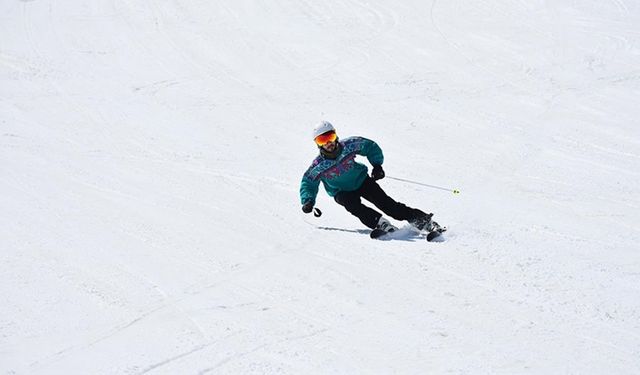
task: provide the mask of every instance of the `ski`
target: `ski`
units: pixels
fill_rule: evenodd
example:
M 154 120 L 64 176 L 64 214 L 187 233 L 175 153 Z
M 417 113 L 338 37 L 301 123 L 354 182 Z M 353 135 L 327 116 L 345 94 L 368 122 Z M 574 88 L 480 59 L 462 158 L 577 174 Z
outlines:
M 404 227 L 413 233 L 418 232 L 419 235 L 424 235 L 427 241 L 431 242 L 439 238 L 447 229 L 447 227 L 442 227 L 436 222 L 431 220 L 433 214 L 428 214 L 420 220 L 415 220 L 410 222 L 410 226 Z M 377 226 L 370 233 L 370 239 L 383 239 L 390 234 L 402 230 L 402 228 L 398 228 L 394 226 L 385 218 L 381 217 Z
M 426 240 L 430 242 L 440 237 L 444 231 L 445 232 L 447 229 L 447 227 L 442 227 L 427 233 L 426 238 Z
M 447 227 L 441 227 L 436 221 L 432 221 L 433 213 L 429 213 L 423 217 L 417 219 L 411 222 L 410 223 L 416 230 L 425 235 L 426 240 L 430 242 L 435 240 L 441 236 L 443 232 L 447 231 Z
M 370 238 L 373 239 L 378 239 L 392 232 L 389 232 L 381 229 L 375 228 L 377 229 L 373 229 L 370 233 Z

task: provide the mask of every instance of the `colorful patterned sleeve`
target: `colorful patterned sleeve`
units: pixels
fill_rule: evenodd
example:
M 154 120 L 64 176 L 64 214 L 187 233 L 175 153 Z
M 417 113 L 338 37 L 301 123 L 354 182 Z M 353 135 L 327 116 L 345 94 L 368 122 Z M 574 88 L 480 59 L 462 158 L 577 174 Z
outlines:
M 358 149 L 357 153 L 363 156 L 366 156 L 369 161 L 371 165 L 382 165 L 384 161 L 384 158 L 382 150 L 377 143 L 371 140 L 362 137 L 358 137 L 360 146 Z
M 300 194 L 301 204 L 311 201 L 315 206 L 315 201 L 319 190 L 320 178 L 314 178 L 312 172 L 313 167 L 310 167 L 304 175 L 303 175 L 300 187 Z

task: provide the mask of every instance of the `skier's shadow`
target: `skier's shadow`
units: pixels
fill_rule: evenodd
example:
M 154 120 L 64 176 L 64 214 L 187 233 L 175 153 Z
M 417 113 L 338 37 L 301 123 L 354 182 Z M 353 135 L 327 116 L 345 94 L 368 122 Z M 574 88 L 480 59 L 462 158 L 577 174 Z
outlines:
M 331 227 L 317 226 L 317 229 L 325 230 L 330 231 L 338 231 L 345 232 L 362 234 L 366 234 L 368 235 L 371 231 L 372 230 L 364 229 L 350 229 Z
M 381 241 L 399 240 L 403 241 L 414 242 L 419 239 L 423 238 L 412 230 L 404 228 L 400 228 L 397 232 L 389 234 L 384 238 L 380 238 Z M 369 229 L 349 229 L 332 227 L 318 226 L 315 228 L 330 231 L 338 231 L 342 232 L 355 233 L 365 235 L 369 235 L 372 231 Z

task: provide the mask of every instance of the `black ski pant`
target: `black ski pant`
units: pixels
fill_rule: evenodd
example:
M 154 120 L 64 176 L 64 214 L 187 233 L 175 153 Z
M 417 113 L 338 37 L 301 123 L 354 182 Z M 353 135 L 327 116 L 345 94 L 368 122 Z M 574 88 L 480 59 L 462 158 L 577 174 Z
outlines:
M 375 228 L 382 214 L 375 210 L 362 204 L 361 197 L 372 203 L 383 212 L 388 215 L 397 220 L 412 220 L 422 216 L 426 215 L 423 211 L 413 208 L 407 206 L 394 200 L 386 194 L 376 181 L 367 176 L 360 188 L 354 191 L 343 191 L 338 193 L 334 198 L 337 203 L 345 207 L 348 212 L 359 218 L 364 225 L 372 229 Z

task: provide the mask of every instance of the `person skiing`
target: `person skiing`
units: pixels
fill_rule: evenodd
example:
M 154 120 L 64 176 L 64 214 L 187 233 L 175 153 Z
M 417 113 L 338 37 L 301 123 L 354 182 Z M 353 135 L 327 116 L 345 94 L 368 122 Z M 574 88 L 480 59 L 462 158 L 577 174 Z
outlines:
M 372 203 L 384 213 L 397 220 L 405 220 L 418 229 L 430 232 L 441 228 L 435 221 L 431 220 L 432 215 L 398 202 L 387 195 L 376 181 L 385 178 L 385 173 L 382 167 L 384 159 L 382 150 L 377 143 L 366 138 L 357 136 L 347 138 L 343 140 L 339 139 L 333 125 L 327 121 L 322 121 L 313 130 L 313 138 L 319 150 L 319 154 L 303 175 L 300 187 L 300 196 L 303 213 L 311 213 L 315 204 L 320 182 L 322 182 L 326 192 L 350 213 L 355 216 L 366 226 L 375 231 L 380 230 L 386 233 L 392 232 L 397 229 L 379 212 L 361 203 L 361 197 Z M 357 154 L 366 157 L 373 168 L 370 177 L 366 165 L 354 161 Z

